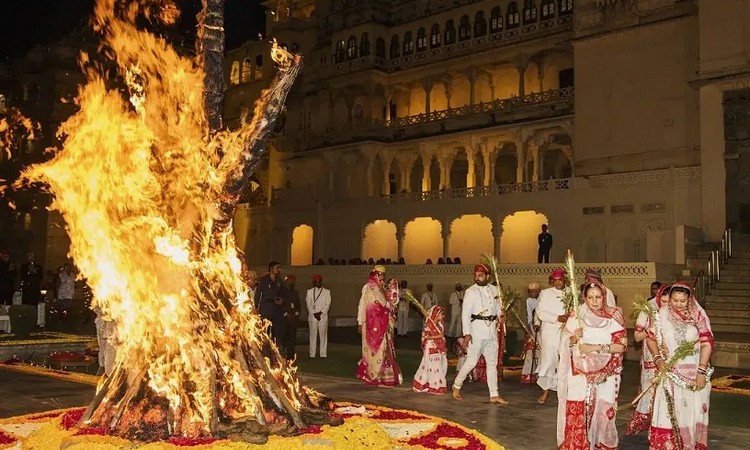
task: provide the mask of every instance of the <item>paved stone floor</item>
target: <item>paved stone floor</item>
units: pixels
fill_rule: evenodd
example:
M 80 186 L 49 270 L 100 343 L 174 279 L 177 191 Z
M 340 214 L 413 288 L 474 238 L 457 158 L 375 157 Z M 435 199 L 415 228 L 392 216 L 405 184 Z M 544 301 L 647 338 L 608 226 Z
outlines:
M 459 402 L 447 396 L 436 396 L 414 393 L 405 387 L 387 389 L 366 386 L 356 380 L 326 376 L 301 374 L 303 382 L 340 401 L 369 403 L 414 410 L 446 418 L 478 430 L 511 449 L 554 449 L 555 445 L 556 400 L 551 396 L 548 405 L 538 405 L 535 400 L 539 392 L 536 388 L 520 386 L 516 381 L 501 382 L 501 394 L 511 401 L 511 405 L 502 407 L 488 404 L 486 386 L 467 384 L 464 388 L 464 400 Z M 93 393 L 92 386 L 0 369 L 0 416 L 6 417 L 66 407 L 81 406 L 87 404 Z M 745 413 L 750 405 L 750 396 L 714 394 L 712 398 L 710 437 L 711 450 L 750 449 L 750 418 Z M 620 449 L 644 449 L 648 447 L 645 437 L 622 437 Z M 634 383 L 625 381 L 621 399 L 632 399 L 635 392 Z M 618 428 L 622 434 L 631 410 L 623 410 L 618 417 Z

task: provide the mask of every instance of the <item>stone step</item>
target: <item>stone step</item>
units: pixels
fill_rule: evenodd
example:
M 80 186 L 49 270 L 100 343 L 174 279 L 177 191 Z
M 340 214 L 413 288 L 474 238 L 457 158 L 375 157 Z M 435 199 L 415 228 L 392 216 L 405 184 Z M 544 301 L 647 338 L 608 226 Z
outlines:
M 716 287 L 711 290 L 711 295 L 714 296 L 726 297 L 730 296 L 737 297 L 746 297 L 750 298 L 750 290 L 746 289 L 728 289 Z
M 726 266 L 722 270 L 721 268 L 719 275 L 721 280 L 724 276 L 734 277 L 738 276 L 741 277 L 745 277 L 750 276 L 750 268 L 748 269 L 737 268 Z
M 712 363 L 718 367 L 722 367 L 746 369 L 750 369 L 750 339 L 750 334 L 741 334 L 739 339 L 735 338 L 724 340 L 721 338 L 717 338 L 712 358 Z M 722 332 L 713 326 L 713 332 Z M 746 332 L 746 330 L 741 330 L 740 333 Z M 724 330 L 731 332 L 733 330 Z
M 739 290 L 750 290 L 750 281 L 744 282 L 738 282 L 726 280 L 722 277 L 720 282 L 717 282 L 714 289 L 718 289 L 722 290 L 724 289 Z
M 709 313 L 709 317 L 715 311 L 750 311 L 750 302 L 741 303 L 739 302 L 723 302 L 707 301 L 704 307 Z
M 750 324 L 728 324 L 718 323 L 716 324 L 712 321 L 711 323 L 712 331 L 717 332 L 745 333 L 750 333 Z
M 712 324 L 717 323 L 743 323 L 747 324 L 750 332 L 750 308 L 746 309 L 735 309 L 713 308 L 707 308 L 706 310 Z M 731 320 L 725 320 L 727 319 L 733 319 Z
M 731 275 L 724 272 L 720 273 L 721 282 L 736 283 L 734 282 L 741 283 L 750 283 L 750 274 L 746 275 Z
M 706 304 L 717 303 L 750 303 L 750 296 L 733 296 L 717 295 L 716 291 L 712 291 L 712 294 L 705 297 Z

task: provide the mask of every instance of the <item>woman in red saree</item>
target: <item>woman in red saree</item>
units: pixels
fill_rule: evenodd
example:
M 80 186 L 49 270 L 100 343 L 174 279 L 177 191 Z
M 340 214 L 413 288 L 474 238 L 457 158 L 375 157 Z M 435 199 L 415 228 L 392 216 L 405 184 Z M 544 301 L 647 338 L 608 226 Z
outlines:
M 355 375 L 367 384 L 388 387 L 393 387 L 402 383 L 402 375 L 395 359 L 395 350 L 393 338 L 394 332 L 395 311 L 398 303 L 398 285 L 394 279 L 389 280 L 387 291 L 379 282 L 378 273 L 372 272 L 369 277 L 367 287 L 363 290 L 362 303 L 365 319 L 362 329 L 362 357 Z
M 427 313 L 421 341 L 423 352 L 422 360 L 413 380 L 413 391 L 418 392 L 425 392 L 433 394 L 444 394 L 447 390 L 446 384 L 447 366 L 447 351 L 444 330 L 445 316 L 443 307 L 433 305 Z

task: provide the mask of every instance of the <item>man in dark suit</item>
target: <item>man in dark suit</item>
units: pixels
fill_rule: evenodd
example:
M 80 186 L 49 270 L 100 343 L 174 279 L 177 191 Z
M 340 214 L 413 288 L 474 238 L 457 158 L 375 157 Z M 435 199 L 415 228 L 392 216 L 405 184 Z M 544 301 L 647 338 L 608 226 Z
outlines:
M 281 278 L 281 267 L 279 263 L 275 261 L 271 261 L 268 265 L 268 273 L 263 276 L 259 279 L 255 292 L 254 301 L 255 306 L 261 317 L 271 322 L 270 334 L 278 346 L 283 345 L 284 333 L 284 306 L 286 295 L 286 291 Z
M 553 244 L 553 240 L 552 236 L 548 231 L 548 227 L 545 223 L 541 227 L 542 232 L 538 236 L 538 243 L 539 247 L 538 254 L 538 263 L 549 263 L 549 258 L 551 249 Z

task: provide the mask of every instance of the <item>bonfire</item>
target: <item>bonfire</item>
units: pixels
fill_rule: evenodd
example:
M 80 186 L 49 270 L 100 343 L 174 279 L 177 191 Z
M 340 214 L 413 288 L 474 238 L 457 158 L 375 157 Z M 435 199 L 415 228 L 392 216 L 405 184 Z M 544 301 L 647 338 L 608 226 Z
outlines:
M 223 128 L 220 111 L 224 89 L 223 58 L 223 0 L 202 0 L 196 58 L 182 57 L 164 40 L 137 27 L 144 21 L 173 24 L 180 14 L 173 0 L 96 0 L 92 23 L 102 40 L 101 51 L 117 67 L 114 75 L 82 54 L 79 60 L 88 80 L 77 95 L 78 112 L 61 125 L 58 134 L 62 143 L 48 162 L 27 168 L 15 187 L 41 183 L 55 196 L 51 208 L 62 213 L 71 241 L 70 255 L 92 288 L 97 306 L 116 323 L 119 344 L 114 372 L 102 380 L 79 425 L 132 440 L 151 441 L 176 436 L 190 438 L 219 437 L 263 443 L 269 434 L 294 434 L 312 425 L 339 423 L 329 399 L 300 384 L 295 369 L 280 354 L 267 333 L 267 323 L 258 316 L 248 292 L 245 258 L 235 245 L 232 220 L 238 200 L 266 148 L 266 138 L 299 71 L 302 59 L 274 45 L 271 53 L 279 72 L 237 131 Z M 119 79 L 127 85 L 126 91 L 111 88 Z

